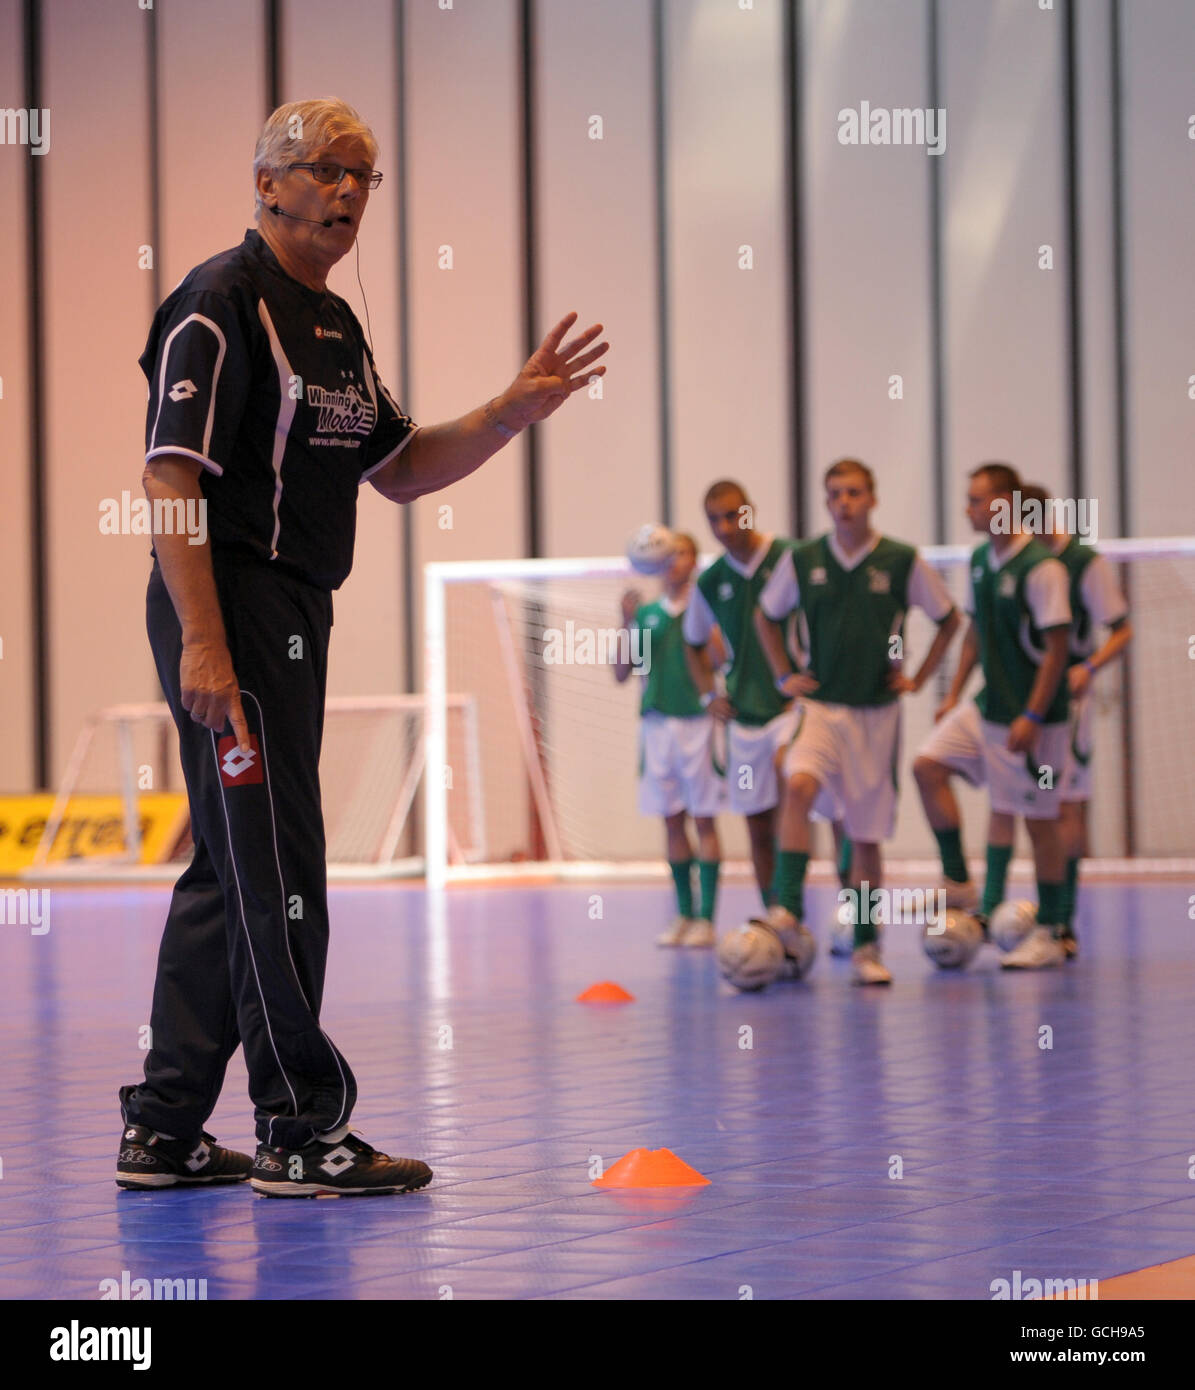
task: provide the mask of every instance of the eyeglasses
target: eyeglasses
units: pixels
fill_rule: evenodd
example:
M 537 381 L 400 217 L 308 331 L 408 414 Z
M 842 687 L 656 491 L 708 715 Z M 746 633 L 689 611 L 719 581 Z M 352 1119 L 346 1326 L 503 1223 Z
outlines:
M 322 184 L 339 185 L 347 174 L 355 178 L 359 186 L 368 190 L 375 190 L 380 184 L 383 177 L 382 173 L 368 169 L 349 169 L 337 164 L 325 162 L 291 164 L 290 169 L 308 169 L 316 181 Z

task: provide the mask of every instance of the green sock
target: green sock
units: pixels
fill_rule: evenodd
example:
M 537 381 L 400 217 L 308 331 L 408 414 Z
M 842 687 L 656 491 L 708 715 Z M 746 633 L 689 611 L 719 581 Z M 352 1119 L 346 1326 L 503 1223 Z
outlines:
M 952 882 L 963 883 L 968 882 L 968 871 L 963 855 L 961 843 L 961 833 L 958 827 L 941 830 L 934 830 L 934 834 L 939 846 L 942 861 L 944 876 Z
M 700 919 L 712 922 L 714 918 L 720 869 L 720 860 L 704 861 L 698 860 L 698 868 L 700 891 Z
M 1079 867 L 1080 862 L 1079 858 L 1068 858 L 1066 866 L 1066 874 L 1064 884 L 1064 896 L 1062 904 L 1062 924 L 1066 933 L 1073 934 L 1072 924 L 1076 908 Z
M 805 852 L 778 850 L 772 896 L 774 901 L 785 908 L 799 921 L 804 921 L 804 903 L 803 896 L 804 882 L 809 855 Z
M 860 885 L 854 885 L 856 909 L 856 917 L 853 936 L 853 947 L 857 948 L 878 941 L 878 932 L 877 925 L 871 914 L 871 904 L 867 904 L 867 922 L 862 921 L 864 906 L 862 899 L 862 890 Z M 869 884 L 869 892 L 880 885 L 874 884 Z
M 849 838 L 844 836 L 838 857 L 837 870 L 841 888 L 847 888 L 851 887 L 850 876 L 852 857 L 852 843 Z
M 693 918 L 693 898 L 691 872 L 693 860 L 687 859 L 682 861 L 669 861 L 675 885 L 679 915 L 688 918 Z
M 1063 883 L 1045 883 L 1038 879 L 1038 925 L 1049 927 L 1056 938 L 1059 934 L 1062 922 L 1062 910 L 1065 887 Z
M 989 916 L 1004 899 L 1007 873 L 1012 853 L 1012 846 L 998 846 L 990 844 L 987 847 L 987 872 L 981 908 L 982 913 Z

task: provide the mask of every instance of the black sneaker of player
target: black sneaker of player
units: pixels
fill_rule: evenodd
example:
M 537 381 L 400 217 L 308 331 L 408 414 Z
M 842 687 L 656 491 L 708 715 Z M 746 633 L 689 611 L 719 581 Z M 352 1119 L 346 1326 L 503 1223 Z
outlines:
M 990 943 L 992 939 L 990 935 L 990 915 L 981 911 L 977 911 L 973 914 L 975 919 L 979 924 L 982 930 L 984 944 Z
M 432 1179 L 432 1170 L 420 1160 L 391 1157 L 376 1150 L 351 1133 L 338 1141 L 330 1142 L 317 1140 L 299 1150 L 287 1150 L 259 1144 L 249 1185 L 256 1191 L 268 1197 L 313 1197 L 325 1194 L 349 1196 L 394 1194 L 416 1190 L 427 1185 Z
M 1064 926 L 1059 935 L 1068 961 L 1076 959 L 1079 952 L 1079 944 L 1072 928 Z
M 250 1176 L 252 1161 L 248 1155 L 220 1147 L 209 1133 L 203 1133 L 198 1140 L 164 1139 L 147 1126 L 129 1125 L 123 1131 L 118 1157 L 115 1182 L 124 1189 L 143 1190 L 175 1186 L 203 1185 L 244 1181 Z

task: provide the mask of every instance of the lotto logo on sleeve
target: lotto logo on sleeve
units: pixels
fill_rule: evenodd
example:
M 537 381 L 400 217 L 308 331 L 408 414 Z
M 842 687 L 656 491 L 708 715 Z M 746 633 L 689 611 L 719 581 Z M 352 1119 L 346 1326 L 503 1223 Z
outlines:
M 222 784 L 227 787 L 238 787 L 251 784 L 261 784 L 263 780 L 262 761 L 257 736 L 250 734 L 250 750 L 246 752 L 240 748 L 236 736 L 225 736 L 217 742 L 217 756 Z

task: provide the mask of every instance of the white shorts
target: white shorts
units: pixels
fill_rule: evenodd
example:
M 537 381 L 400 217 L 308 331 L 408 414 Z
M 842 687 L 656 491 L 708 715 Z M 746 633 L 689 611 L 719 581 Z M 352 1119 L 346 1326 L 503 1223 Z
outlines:
M 798 718 L 798 709 L 795 704 L 762 726 L 747 726 L 731 720 L 726 723 L 726 780 L 729 810 L 737 814 L 750 815 L 774 808 L 779 802 L 779 781 L 776 768 L 776 756 L 792 738 Z
M 1068 726 L 1063 723 L 1041 726 L 1033 754 L 1011 752 L 1007 747 L 1009 726 L 983 720 L 973 699 L 958 705 L 932 729 L 917 754 L 943 764 L 962 775 L 973 787 L 988 786 L 992 811 L 1046 821 L 1058 818 L 1061 799 L 1061 784 L 1068 740 Z
M 684 811 L 694 816 L 714 816 L 725 808 L 724 782 L 714 765 L 714 720 L 711 716 L 673 717 L 650 711 L 642 716 L 640 734 L 639 811 L 643 815 L 666 816 Z
M 900 746 L 901 712 L 899 701 L 876 707 L 855 707 L 809 700 L 803 703 L 801 720 L 785 761 L 785 775 L 810 774 L 820 783 L 823 794 L 819 799 L 824 810 L 827 797 L 845 824 L 846 834 L 851 840 L 877 844 L 891 837 L 895 828 L 897 801 L 897 772 Z
M 1091 797 L 1094 724 L 1093 705 L 1089 690 L 1081 696 L 1071 700 L 1069 709 L 1068 744 L 1061 785 L 1063 802 L 1087 802 Z

